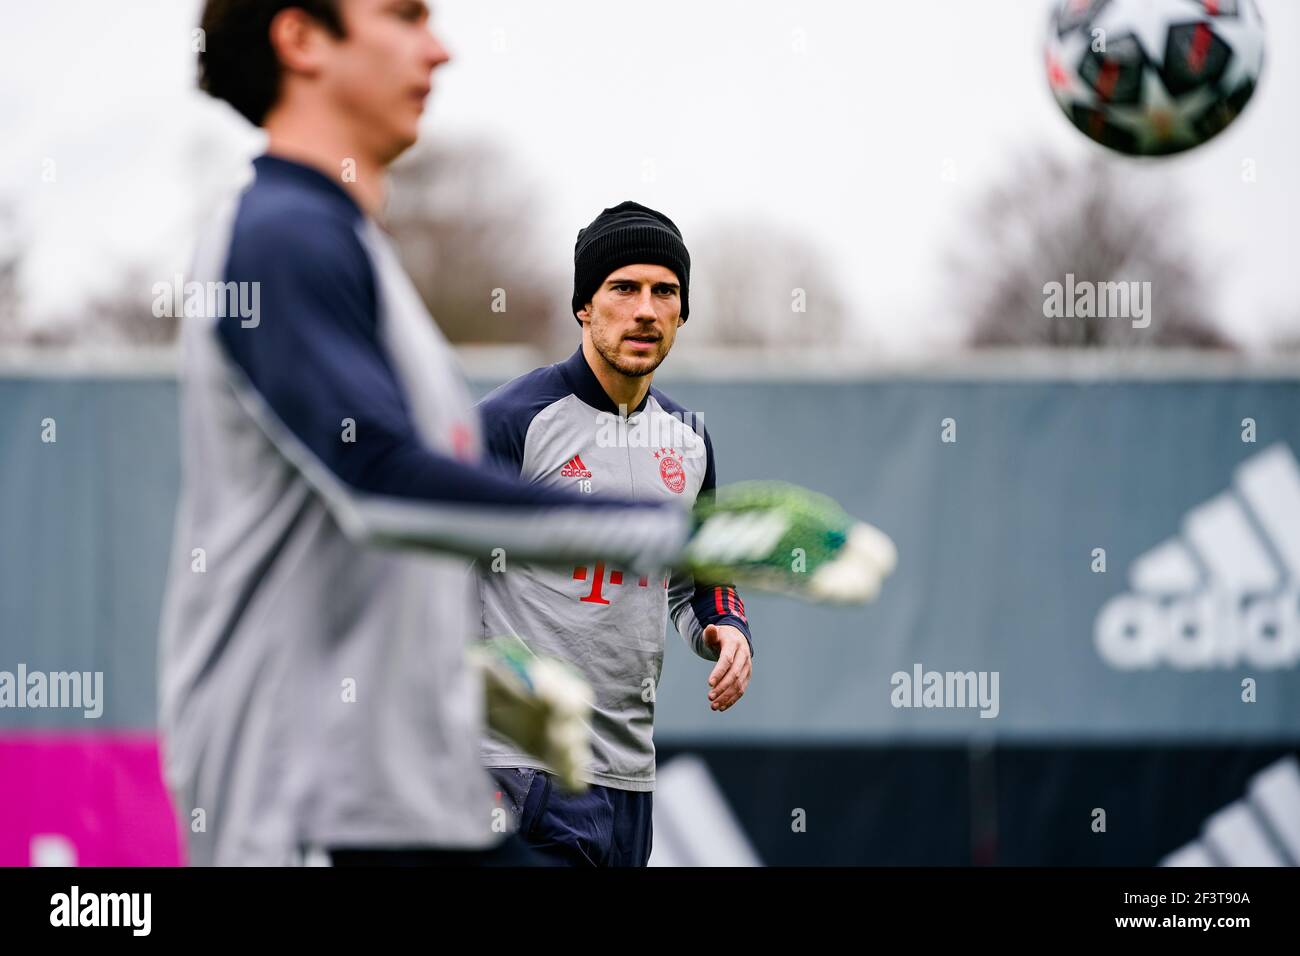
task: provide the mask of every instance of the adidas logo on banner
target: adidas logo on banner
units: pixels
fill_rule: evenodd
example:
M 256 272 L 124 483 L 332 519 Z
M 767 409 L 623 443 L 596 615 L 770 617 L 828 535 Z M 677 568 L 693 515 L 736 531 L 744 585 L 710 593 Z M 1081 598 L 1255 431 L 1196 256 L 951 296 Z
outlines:
M 1117 669 L 1141 669 L 1166 664 L 1179 669 L 1229 668 L 1242 664 L 1264 669 L 1288 668 L 1300 661 L 1300 469 L 1290 448 L 1279 442 L 1241 463 L 1234 471 L 1232 488 L 1189 511 L 1182 523 L 1181 536 L 1166 541 L 1136 559 L 1128 572 L 1132 591 L 1112 598 L 1102 607 L 1095 621 L 1094 640 L 1102 659 Z
M 562 468 L 560 473 L 562 477 L 569 478 L 581 478 L 590 479 L 592 476 L 592 472 L 586 468 L 579 455 L 574 455 Z
M 1181 848 L 1160 861 L 1160 866 L 1300 866 L 1300 765 L 1294 756 L 1288 756 L 1252 776 L 1245 798 L 1229 805 L 1211 816 L 1204 825 L 1200 839 Z

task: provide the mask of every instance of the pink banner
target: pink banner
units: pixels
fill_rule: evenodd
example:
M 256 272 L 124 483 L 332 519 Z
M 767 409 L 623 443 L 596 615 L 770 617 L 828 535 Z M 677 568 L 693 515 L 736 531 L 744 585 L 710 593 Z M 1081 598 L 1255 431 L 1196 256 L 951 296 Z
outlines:
M 109 866 L 177 866 L 184 860 L 173 810 L 162 779 L 157 736 L 150 732 L 77 734 L 30 732 L 0 732 L 0 866 L 53 865 Z

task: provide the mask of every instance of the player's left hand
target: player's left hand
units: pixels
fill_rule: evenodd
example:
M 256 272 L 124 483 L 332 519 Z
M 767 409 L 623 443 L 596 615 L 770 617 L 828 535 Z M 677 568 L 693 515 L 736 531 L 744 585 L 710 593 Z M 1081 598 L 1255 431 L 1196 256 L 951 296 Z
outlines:
M 709 677 L 709 697 L 711 709 L 715 711 L 725 711 L 740 699 L 746 691 L 752 672 L 752 665 L 750 647 L 745 635 L 736 627 L 729 625 L 710 625 L 705 626 L 703 638 L 707 646 L 720 649 L 718 661 Z

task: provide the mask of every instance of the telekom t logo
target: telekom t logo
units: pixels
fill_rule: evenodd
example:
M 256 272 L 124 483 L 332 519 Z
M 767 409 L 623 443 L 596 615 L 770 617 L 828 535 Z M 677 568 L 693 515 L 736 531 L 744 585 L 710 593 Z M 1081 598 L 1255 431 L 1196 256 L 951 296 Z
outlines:
M 604 605 L 610 604 L 609 600 L 605 598 L 603 592 L 606 582 L 605 578 L 606 568 L 602 562 L 595 565 L 591 591 L 587 596 L 580 598 L 582 602 Z M 608 585 L 622 585 L 624 576 L 622 571 L 610 569 L 608 576 Z M 584 566 L 579 566 L 574 568 L 573 579 L 579 581 L 586 581 L 588 577 L 588 568 Z M 643 575 L 638 580 L 638 586 L 644 588 L 649 586 L 649 577 Z M 666 574 L 661 583 L 663 588 L 667 590 L 669 583 L 669 578 Z

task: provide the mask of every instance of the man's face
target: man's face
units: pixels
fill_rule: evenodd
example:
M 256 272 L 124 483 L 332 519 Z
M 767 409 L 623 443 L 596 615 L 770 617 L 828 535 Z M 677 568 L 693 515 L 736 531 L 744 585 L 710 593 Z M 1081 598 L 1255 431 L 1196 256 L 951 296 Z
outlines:
M 322 75 L 331 100 L 352 118 L 367 144 L 385 161 L 391 160 L 415 142 L 425 100 L 432 88 L 432 72 L 451 57 L 429 27 L 429 9 L 424 0 L 344 0 L 340 8 L 346 36 L 331 43 Z
M 594 294 L 591 302 L 578 314 L 597 351 L 611 367 L 625 375 L 635 377 L 650 374 L 661 364 L 671 348 L 678 328 L 682 324 L 680 286 L 675 272 L 663 266 L 643 264 L 623 267 L 610 274 Z

